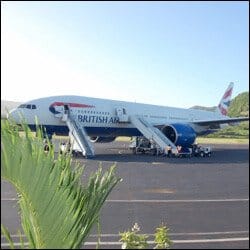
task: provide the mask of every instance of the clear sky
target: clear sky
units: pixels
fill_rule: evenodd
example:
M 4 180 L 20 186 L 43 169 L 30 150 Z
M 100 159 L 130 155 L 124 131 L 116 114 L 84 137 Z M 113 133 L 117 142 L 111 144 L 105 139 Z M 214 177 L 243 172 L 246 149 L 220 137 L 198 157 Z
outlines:
M 67 1 L 23 2 L 1 1 L 1 100 L 26 101 L 42 97 L 56 95 L 78 95 L 94 97 L 188 108 L 194 105 L 211 106 L 217 105 L 224 91 L 231 80 L 235 82 L 233 97 L 244 91 L 249 91 L 249 1 L 221 2 L 118 2 L 91 2 Z

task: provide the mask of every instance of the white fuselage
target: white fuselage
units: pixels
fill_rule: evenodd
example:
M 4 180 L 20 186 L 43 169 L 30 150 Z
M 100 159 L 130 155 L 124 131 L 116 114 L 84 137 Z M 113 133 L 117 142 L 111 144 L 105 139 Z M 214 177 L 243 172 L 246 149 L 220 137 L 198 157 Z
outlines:
M 205 126 L 199 126 L 192 123 L 198 120 L 218 119 L 225 117 L 219 113 L 192 109 L 186 109 L 169 107 L 154 105 L 136 103 L 120 101 L 94 98 L 77 96 L 54 96 L 34 100 L 26 103 L 26 105 L 32 104 L 35 109 L 24 107 L 15 109 L 11 114 L 16 120 L 20 120 L 18 113 L 21 113 L 25 118 L 30 127 L 35 126 L 35 117 L 37 117 L 39 124 L 49 127 L 49 131 L 57 133 L 59 130 L 61 134 L 67 133 L 66 124 L 56 117 L 56 113 L 58 113 L 63 104 L 69 104 L 70 110 L 76 117 L 79 123 L 87 129 L 89 135 L 113 135 L 117 136 L 138 134 L 137 130 L 132 123 L 122 123 L 118 122 L 117 109 L 125 110 L 126 115 L 139 115 L 155 126 L 159 126 L 176 123 L 188 124 L 194 129 L 196 133 L 201 133 L 208 128 Z

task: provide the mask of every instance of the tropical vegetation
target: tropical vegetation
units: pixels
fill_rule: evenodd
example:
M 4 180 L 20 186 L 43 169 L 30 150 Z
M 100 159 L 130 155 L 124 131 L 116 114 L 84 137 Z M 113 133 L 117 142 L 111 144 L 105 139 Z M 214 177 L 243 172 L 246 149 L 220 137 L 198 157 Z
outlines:
M 44 153 L 42 131 L 38 129 L 37 137 L 32 136 L 28 126 L 22 125 L 24 132 L 24 136 L 21 136 L 16 125 L 7 120 L 1 122 L 1 168 L 2 178 L 12 183 L 18 194 L 22 228 L 29 243 L 29 248 L 36 249 L 52 249 L 56 248 L 67 249 L 75 249 L 80 248 L 85 241 L 90 232 L 91 228 L 98 222 L 100 210 L 109 194 L 120 180 L 114 175 L 115 166 L 113 166 L 107 171 L 103 173 L 101 168 L 90 176 L 87 183 L 82 183 L 80 178 L 84 172 L 84 168 L 78 164 L 73 168 L 70 154 L 65 154 L 59 155 L 56 159 L 53 148 L 49 143 L 49 151 Z M 10 247 L 14 246 L 10 235 L 4 225 L 2 225 L 2 232 L 10 242 Z
M 217 132 L 210 134 L 204 137 L 211 138 L 228 138 L 245 139 L 249 138 L 249 122 L 242 122 L 235 126 L 229 126 L 222 129 Z M 249 92 L 243 92 L 238 95 L 234 98 L 232 100 L 228 110 L 228 116 L 233 117 L 249 117 Z M 209 107 L 195 106 L 191 108 L 198 109 L 211 111 L 215 111 L 216 107 Z
M 144 249 L 149 248 L 149 244 L 148 240 L 149 236 L 145 234 L 141 234 L 139 233 L 141 229 L 137 223 L 135 223 L 131 230 L 125 231 L 122 233 L 120 233 L 120 237 L 121 237 L 120 241 L 122 242 L 122 249 Z M 154 240 L 155 245 L 154 249 L 167 249 L 172 245 L 172 241 L 170 240 L 169 233 L 168 234 L 169 229 L 162 223 L 160 226 L 155 229 Z

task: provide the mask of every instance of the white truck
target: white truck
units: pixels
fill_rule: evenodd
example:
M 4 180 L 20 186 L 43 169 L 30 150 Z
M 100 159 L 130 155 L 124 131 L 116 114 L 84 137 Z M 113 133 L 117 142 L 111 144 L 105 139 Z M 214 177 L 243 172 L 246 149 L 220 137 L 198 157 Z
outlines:
M 196 144 L 194 144 L 192 149 L 194 157 L 195 156 L 206 157 L 210 157 L 212 152 L 211 147 L 198 145 Z

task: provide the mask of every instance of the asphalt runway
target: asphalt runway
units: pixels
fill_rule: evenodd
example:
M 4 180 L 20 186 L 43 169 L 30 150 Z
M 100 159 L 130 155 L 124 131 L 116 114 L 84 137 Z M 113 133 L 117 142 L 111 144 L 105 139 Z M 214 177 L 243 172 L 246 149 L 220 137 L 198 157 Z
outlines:
M 212 249 L 249 249 L 249 145 L 211 145 L 213 152 L 211 158 L 168 158 L 159 156 L 143 155 L 133 155 L 128 148 L 128 143 L 122 142 L 115 142 L 103 144 L 95 144 L 96 157 L 92 159 L 86 159 L 82 157 L 72 159 L 86 166 L 82 178 L 84 182 L 90 173 L 98 169 L 101 164 L 104 170 L 108 169 L 111 165 L 116 164 L 116 175 L 123 179 L 113 190 L 101 211 L 101 249 L 121 249 L 119 233 L 129 229 L 137 222 L 141 229 L 141 233 L 149 235 L 149 243 L 153 242 L 153 234 L 156 227 L 164 222 L 169 229 L 170 237 L 173 242 L 171 249 Z M 1 181 L 1 223 L 8 227 L 16 242 L 20 242 L 16 231 L 21 228 L 17 208 L 17 203 L 15 191 L 6 181 Z M 83 248 L 95 248 L 97 240 L 97 231 L 94 227 Z M 1 248 L 7 248 L 6 241 L 1 235 Z M 151 243 L 150 248 L 154 247 Z

